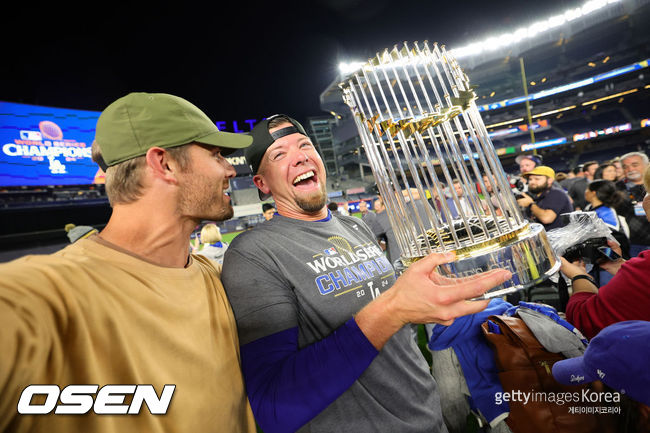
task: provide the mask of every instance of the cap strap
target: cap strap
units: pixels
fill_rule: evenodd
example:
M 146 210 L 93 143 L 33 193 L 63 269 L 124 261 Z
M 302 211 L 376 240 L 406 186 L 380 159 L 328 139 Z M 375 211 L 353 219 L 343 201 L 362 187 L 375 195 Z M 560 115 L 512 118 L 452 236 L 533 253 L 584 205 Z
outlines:
M 289 126 L 275 131 L 271 133 L 270 134 L 274 140 L 274 141 L 291 134 L 298 133 L 303 134 L 294 126 Z
M 102 155 L 101 154 L 96 157 L 97 160 L 95 162 L 97 163 L 104 173 L 106 173 L 108 167 Z

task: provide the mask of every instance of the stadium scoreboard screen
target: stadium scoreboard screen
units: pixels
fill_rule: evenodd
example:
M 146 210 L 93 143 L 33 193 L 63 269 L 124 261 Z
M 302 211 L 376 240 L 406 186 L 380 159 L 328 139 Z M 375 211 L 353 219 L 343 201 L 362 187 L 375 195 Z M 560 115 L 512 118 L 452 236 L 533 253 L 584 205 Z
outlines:
M 67 185 L 84 185 L 104 183 L 104 174 L 91 159 L 91 149 L 95 134 L 96 122 L 102 112 L 38 106 L 0 101 L 0 187 Z M 258 120 L 249 118 L 243 122 L 231 121 L 219 121 L 215 123 L 219 129 L 237 133 L 248 132 Z M 229 156 L 228 160 L 235 168 L 238 175 L 251 175 L 250 170 L 242 151 L 238 151 Z M 242 127 L 247 124 L 250 128 Z
M 103 173 L 91 159 L 91 148 L 94 138 L 96 125 L 100 112 L 46 107 L 6 102 L 0 101 L 0 187 L 19 186 L 74 185 L 103 183 Z

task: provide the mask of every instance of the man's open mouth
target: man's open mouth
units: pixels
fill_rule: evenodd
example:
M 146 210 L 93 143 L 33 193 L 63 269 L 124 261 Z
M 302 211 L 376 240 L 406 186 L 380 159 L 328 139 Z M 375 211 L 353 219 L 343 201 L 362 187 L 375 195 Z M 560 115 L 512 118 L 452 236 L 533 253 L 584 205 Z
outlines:
M 317 184 L 317 178 L 313 170 L 311 170 L 298 176 L 293 180 L 293 186 L 302 187 L 308 187 Z

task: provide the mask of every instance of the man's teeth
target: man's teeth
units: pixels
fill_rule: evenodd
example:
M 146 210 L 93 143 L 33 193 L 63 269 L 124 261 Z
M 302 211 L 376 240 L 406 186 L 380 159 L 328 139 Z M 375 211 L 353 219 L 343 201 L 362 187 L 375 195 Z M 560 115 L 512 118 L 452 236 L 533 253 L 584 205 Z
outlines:
M 309 178 L 314 176 L 314 172 L 313 171 L 309 171 L 295 178 L 293 182 L 294 185 L 301 181 Z

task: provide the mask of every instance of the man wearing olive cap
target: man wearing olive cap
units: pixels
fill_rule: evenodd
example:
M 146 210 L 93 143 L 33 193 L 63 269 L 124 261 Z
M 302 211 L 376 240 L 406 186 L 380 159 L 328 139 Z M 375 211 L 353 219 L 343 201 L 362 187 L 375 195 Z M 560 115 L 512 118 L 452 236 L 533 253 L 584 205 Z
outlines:
M 553 188 L 555 173 L 553 169 L 547 166 L 537 166 L 532 170 L 524 174 L 528 182 L 528 191 L 533 195 L 522 193 L 523 198 L 518 199 L 517 202 L 521 207 L 525 209 L 525 216 L 530 220 L 541 223 L 547 231 L 562 226 L 560 215 L 564 213 L 568 213 L 573 211 L 573 206 L 567 194 L 564 190 L 557 188 Z
M 28 256 L 0 266 L 0 396 L 0 431 L 64 433 L 81 432 L 129 433 L 134 432 L 206 431 L 255 432 L 255 428 L 240 372 L 238 344 L 234 318 L 216 270 L 209 260 L 188 254 L 190 233 L 202 219 L 225 220 L 234 214 L 226 190 L 235 171 L 223 156 L 252 142 L 248 136 L 220 132 L 203 112 L 184 99 L 166 94 L 131 93 L 108 106 L 98 119 L 92 158 L 106 171 L 106 191 L 114 212 L 104 230 L 51 255 Z M 79 410 L 78 405 L 66 405 L 63 391 L 59 405 L 58 392 L 25 400 L 19 397 L 30 384 L 50 384 L 61 389 L 73 383 L 92 387 L 89 395 L 76 396 L 75 401 L 91 402 L 79 415 L 61 415 L 61 409 Z M 166 414 L 152 414 L 145 403 L 137 414 L 127 414 L 134 385 L 152 385 L 158 397 L 168 399 Z M 112 403 L 102 408 L 107 415 L 98 415 L 99 389 L 107 385 L 125 385 L 123 395 L 111 395 Z M 162 393 L 166 385 L 175 385 L 172 395 Z

